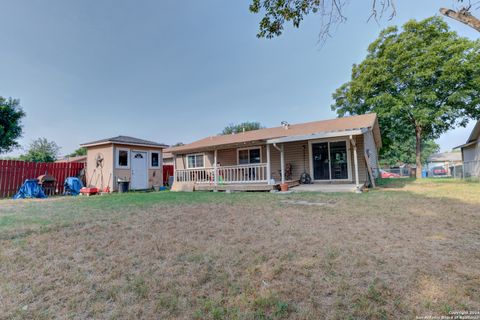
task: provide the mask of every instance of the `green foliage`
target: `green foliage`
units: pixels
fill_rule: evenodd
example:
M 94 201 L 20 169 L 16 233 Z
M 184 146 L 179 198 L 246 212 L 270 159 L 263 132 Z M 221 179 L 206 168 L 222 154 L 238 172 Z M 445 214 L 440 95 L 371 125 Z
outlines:
M 54 141 L 49 141 L 45 138 L 38 138 L 31 143 L 26 154 L 20 156 L 20 159 L 24 161 L 37 162 L 53 162 L 57 159 L 60 148 Z
M 390 159 L 396 148 L 405 148 L 411 151 L 412 139 L 418 138 L 414 145 L 437 138 L 443 133 L 457 126 L 465 126 L 471 117 L 476 118 L 480 117 L 480 41 L 473 41 L 460 37 L 454 32 L 450 31 L 447 24 L 438 16 L 420 21 L 411 20 L 403 26 L 403 31 L 399 31 L 397 27 L 390 27 L 381 32 L 380 37 L 369 46 L 367 57 L 358 65 L 353 65 L 351 81 L 341 86 L 333 95 L 335 102 L 332 108 L 340 116 L 370 113 L 374 111 L 378 114 L 384 148 L 380 156 L 387 155 Z M 421 167 L 421 162 L 419 157 L 416 165 Z M 421 157 L 421 152 L 416 152 L 416 156 Z
M 0 153 L 4 153 L 12 151 L 15 148 L 19 146 L 16 140 L 21 137 L 22 133 L 21 119 L 25 116 L 25 114 L 20 106 L 19 100 L 10 98 L 6 99 L 0 96 Z
M 387 149 L 382 152 L 382 156 L 380 162 L 383 165 L 395 165 L 400 163 L 407 164 L 415 164 L 416 160 L 416 142 L 414 136 L 410 136 L 407 141 L 393 141 L 392 145 Z M 427 158 L 436 153 L 440 151 L 440 147 L 435 141 L 431 139 L 426 140 L 422 141 L 421 154 L 421 160 L 422 164 L 426 163 Z
M 87 149 L 85 147 L 81 147 L 75 150 L 75 151 L 68 155 L 68 157 L 83 156 L 87 154 Z
M 249 8 L 252 13 L 259 13 L 262 9 L 266 12 L 260 23 L 260 30 L 256 36 L 260 38 L 272 38 L 281 35 L 284 27 L 284 24 L 291 21 L 293 26 L 298 28 L 304 17 L 310 13 L 316 13 L 320 9 L 321 0 L 306 0 L 302 1 L 294 0 L 253 0 L 253 1 Z
M 182 142 L 178 142 L 173 145 L 169 147 L 176 147 L 186 145 Z
M 248 122 L 243 122 L 239 124 L 230 124 L 224 128 L 222 132 L 221 131 L 221 135 L 225 135 L 235 133 L 240 133 L 244 131 L 249 131 L 256 130 L 264 128 L 260 123 L 261 122 L 250 122 L 246 121 Z

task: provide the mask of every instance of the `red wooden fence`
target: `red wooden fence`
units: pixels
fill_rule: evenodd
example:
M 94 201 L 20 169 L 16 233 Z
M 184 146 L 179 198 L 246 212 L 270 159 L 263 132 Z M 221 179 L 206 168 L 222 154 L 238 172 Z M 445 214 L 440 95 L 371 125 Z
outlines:
M 174 172 L 174 166 L 172 165 L 163 165 L 163 184 L 165 187 L 168 183 L 168 181 L 170 176 L 173 176 Z
M 10 160 L 0 160 L 0 198 L 9 197 L 13 196 L 26 179 L 33 179 L 37 178 L 41 175 L 46 174 L 52 175 L 56 180 L 54 187 L 54 194 L 62 194 L 64 190 L 64 182 L 67 177 L 77 176 L 84 165 L 83 163 L 39 163 Z

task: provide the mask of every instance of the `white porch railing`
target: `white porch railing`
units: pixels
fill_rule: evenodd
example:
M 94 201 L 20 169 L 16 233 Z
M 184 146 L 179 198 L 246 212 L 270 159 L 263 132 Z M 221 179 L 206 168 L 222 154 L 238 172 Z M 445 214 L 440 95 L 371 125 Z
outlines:
M 214 183 L 223 184 L 256 183 L 267 183 L 267 163 L 262 163 L 260 164 L 241 165 L 231 166 L 219 166 L 216 170 L 212 167 L 205 168 L 185 169 L 175 169 L 175 181 L 180 182 L 193 182 L 201 184 L 216 184 Z

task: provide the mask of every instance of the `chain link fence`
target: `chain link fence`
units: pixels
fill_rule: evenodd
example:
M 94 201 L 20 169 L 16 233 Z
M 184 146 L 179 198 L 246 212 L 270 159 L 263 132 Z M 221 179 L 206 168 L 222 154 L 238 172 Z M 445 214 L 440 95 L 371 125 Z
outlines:
M 424 168 L 423 177 L 443 178 L 469 179 L 473 180 L 480 179 L 480 161 L 468 161 L 461 163 L 451 163 L 434 165 L 429 167 L 425 166 Z M 381 177 L 387 178 L 392 177 L 397 178 L 414 177 L 416 168 L 405 167 L 385 168 L 380 169 Z

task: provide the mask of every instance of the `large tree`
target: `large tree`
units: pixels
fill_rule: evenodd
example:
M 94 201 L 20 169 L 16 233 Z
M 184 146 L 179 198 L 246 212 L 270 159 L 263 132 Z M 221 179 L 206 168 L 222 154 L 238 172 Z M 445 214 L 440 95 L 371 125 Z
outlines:
M 22 133 L 21 119 L 26 115 L 20 106 L 19 100 L 10 98 L 6 99 L 0 96 L 0 153 L 4 153 L 12 151 L 15 148 L 19 146 L 17 139 L 21 137 Z
M 45 138 L 38 138 L 31 143 L 28 149 L 26 154 L 20 156 L 20 159 L 24 161 L 37 162 L 54 162 L 58 157 L 59 152 L 60 148 L 54 141 L 49 141 Z
M 221 131 L 221 135 L 233 134 L 234 133 L 240 133 L 244 131 L 248 131 L 255 130 L 263 128 L 263 126 L 259 123 L 261 122 L 252 122 L 246 121 L 248 122 L 244 122 L 237 124 L 230 124 L 224 128 L 222 132 Z
M 83 156 L 87 155 L 87 149 L 84 147 L 80 147 L 70 154 L 67 156 L 70 157 Z
M 415 138 L 413 135 L 407 139 L 409 140 L 401 141 L 397 140 L 393 141 L 389 148 L 384 149 L 380 160 L 380 164 L 383 165 L 392 166 L 402 164 L 416 164 L 416 143 Z M 432 155 L 440 151 L 440 147 L 435 141 L 431 139 L 426 140 L 422 141 L 421 150 L 421 162 L 426 163 L 427 159 Z
M 344 14 L 344 7 L 349 4 L 347 0 L 251 0 L 250 11 L 254 13 L 259 13 L 263 15 L 259 25 L 259 31 L 256 35 L 261 38 L 273 38 L 282 34 L 286 24 L 291 23 L 293 27 L 298 28 L 303 19 L 308 15 L 315 14 L 319 17 L 320 21 L 320 29 L 319 27 L 320 40 L 324 40 L 330 35 L 330 31 L 335 28 L 338 24 L 345 22 L 347 18 Z M 444 15 L 459 21 L 473 28 L 480 32 L 480 20 L 471 13 L 476 7 L 471 4 L 471 0 L 452 0 L 456 8 L 450 9 L 444 8 L 440 8 L 440 12 Z M 365 1 L 365 10 L 364 15 L 366 20 L 375 19 L 379 19 L 386 15 L 390 19 L 396 15 L 396 0 L 370 0 L 370 2 Z
M 337 89 L 333 96 L 335 102 L 332 108 L 340 116 L 373 112 L 378 114 L 386 153 L 397 144 L 404 143 L 414 136 L 417 171 L 417 177 L 421 177 L 422 158 L 421 151 L 423 141 L 437 138 L 443 133 L 459 125 L 464 127 L 471 117 L 478 118 L 480 113 L 480 42 L 466 39 L 449 30 L 448 26 L 440 17 L 433 17 L 419 22 L 412 20 L 406 23 L 401 31 L 396 27 L 386 28 L 369 47 L 367 56 L 363 62 L 353 66 L 351 80 Z

